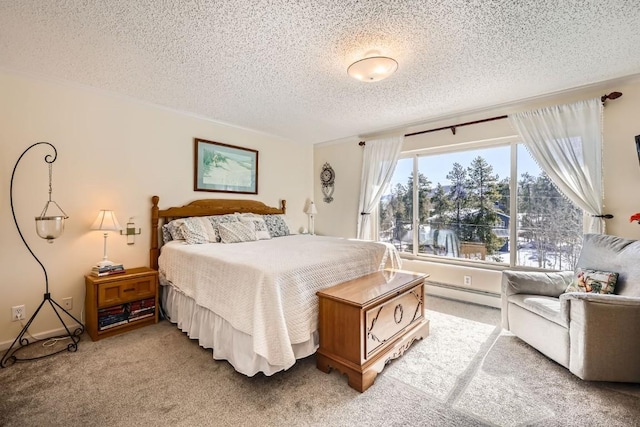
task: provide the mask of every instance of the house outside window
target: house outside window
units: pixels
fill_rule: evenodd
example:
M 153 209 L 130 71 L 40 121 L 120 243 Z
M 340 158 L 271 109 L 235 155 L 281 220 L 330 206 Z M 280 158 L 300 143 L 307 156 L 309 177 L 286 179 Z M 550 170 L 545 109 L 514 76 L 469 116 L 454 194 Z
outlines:
M 583 228 L 583 212 L 562 195 L 535 162 L 523 144 L 513 141 L 508 143 L 468 145 L 464 150 L 429 149 L 414 153 L 405 153 L 398 162 L 393 178 L 379 205 L 378 220 L 379 240 L 394 244 L 400 251 L 422 257 L 448 257 L 473 262 L 558 270 L 574 269 L 582 242 Z

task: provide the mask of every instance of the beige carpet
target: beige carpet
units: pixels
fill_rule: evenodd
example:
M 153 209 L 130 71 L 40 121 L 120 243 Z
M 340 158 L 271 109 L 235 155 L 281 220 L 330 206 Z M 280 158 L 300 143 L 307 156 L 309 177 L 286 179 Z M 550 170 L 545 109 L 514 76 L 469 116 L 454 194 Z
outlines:
M 235 372 L 227 362 L 213 361 L 210 350 L 203 350 L 167 321 L 95 343 L 84 337 L 76 353 L 65 353 L 35 362 L 22 363 L 0 370 L 0 426 L 7 426 L 150 426 L 354 426 L 427 426 L 526 425 L 543 426 L 592 425 L 623 426 L 640 425 L 640 385 L 583 382 L 514 337 L 499 330 L 499 310 L 430 297 L 428 305 L 432 333 L 428 338 L 414 344 L 406 354 L 386 367 L 369 390 L 361 394 L 348 387 L 346 378 L 335 372 L 327 375 L 316 369 L 314 356 L 300 361 L 290 370 L 268 377 L 261 375 L 249 378 Z

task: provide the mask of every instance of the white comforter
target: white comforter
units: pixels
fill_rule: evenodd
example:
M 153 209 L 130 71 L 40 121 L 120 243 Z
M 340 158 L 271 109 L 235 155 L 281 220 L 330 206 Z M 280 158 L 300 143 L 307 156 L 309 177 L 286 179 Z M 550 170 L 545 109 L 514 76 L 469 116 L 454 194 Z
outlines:
M 285 370 L 296 362 L 291 345 L 308 341 L 317 327 L 318 306 L 316 291 L 387 267 L 400 268 L 400 259 L 394 247 L 390 244 L 307 235 L 295 235 L 267 240 L 230 244 L 219 243 L 198 245 L 188 245 L 175 241 L 163 246 L 159 262 L 160 271 L 173 285 L 199 305 L 207 308 L 228 321 L 234 328 L 252 336 L 254 351 L 273 365 L 283 366 Z

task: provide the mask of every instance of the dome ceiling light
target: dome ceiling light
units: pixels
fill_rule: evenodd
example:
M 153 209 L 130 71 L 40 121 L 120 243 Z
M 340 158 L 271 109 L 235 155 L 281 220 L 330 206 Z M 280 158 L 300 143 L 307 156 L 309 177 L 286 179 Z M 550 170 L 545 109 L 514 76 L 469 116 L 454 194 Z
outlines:
M 350 76 L 358 80 L 365 82 L 376 82 L 385 79 L 394 73 L 398 67 L 398 63 L 393 58 L 382 56 L 380 56 L 378 52 L 371 52 L 372 55 L 355 62 L 348 67 L 347 71 Z

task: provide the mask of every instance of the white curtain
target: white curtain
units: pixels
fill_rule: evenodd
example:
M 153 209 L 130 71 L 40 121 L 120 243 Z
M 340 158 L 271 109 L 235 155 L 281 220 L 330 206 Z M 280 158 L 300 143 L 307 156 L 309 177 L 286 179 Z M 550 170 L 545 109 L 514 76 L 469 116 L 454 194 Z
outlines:
M 392 177 L 401 151 L 404 136 L 395 136 L 376 140 L 366 141 L 364 149 L 358 217 L 357 228 L 357 238 L 371 241 L 373 236 L 372 229 L 371 214 L 375 209 L 380 200 L 382 194 Z
M 523 139 L 528 149 L 541 168 L 564 195 L 590 215 L 603 215 L 602 150 L 602 103 L 598 97 L 590 100 L 509 115 L 509 121 Z M 604 219 L 591 216 L 584 230 L 591 233 L 604 233 Z

